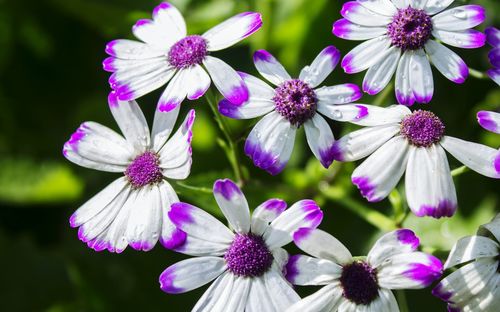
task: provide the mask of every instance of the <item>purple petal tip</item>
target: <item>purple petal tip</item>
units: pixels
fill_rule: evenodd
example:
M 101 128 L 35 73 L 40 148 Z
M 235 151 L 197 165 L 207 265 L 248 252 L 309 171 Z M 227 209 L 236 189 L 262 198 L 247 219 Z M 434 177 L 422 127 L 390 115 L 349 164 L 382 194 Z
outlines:
M 213 191 L 222 195 L 225 199 L 229 201 L 233 196 L 238 195 L 242 195 L 242 193 L 240 189 L 234 182 L 229 179 L 226 179 L 222 180 L 217 180 L 214 184 Z

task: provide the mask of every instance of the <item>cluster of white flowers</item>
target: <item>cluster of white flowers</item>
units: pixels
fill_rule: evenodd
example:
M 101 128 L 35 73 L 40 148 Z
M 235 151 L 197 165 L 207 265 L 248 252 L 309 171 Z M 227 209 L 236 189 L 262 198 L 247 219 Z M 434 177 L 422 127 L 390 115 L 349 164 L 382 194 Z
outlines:
M 228 118 L 245 119 L 261 117 L 248 136 L 244 150 L 256 166 L 274 175 L 282 172 L 291 156 L 297 131 L 303 126 L 309 148 L 324 167 L 328 169 L 334 160 L 345 162 L 367 158 L 352 172 L 352 181 L 369 202 L 384 200 L 397 185 L 405 172 L 405 184 L 408 206 L 416 216 L 451 217 L 457 209 L 457 197 L 445 150 L 470 169 L 488 177 L 500 179 L 500 150 L 445 135 L 444 123 L 430 111 L 412 110 L 403 105 L 429 102 L 435 92 L 430 62 L 447 78 L 457 83 L 464 82 L 470 70 L 461 58 L 441 43 L 464 48 L 476 48 L 485 45 L 486 35 L 472 28 L 484 22 L 485 10 L 479 5 L 464 5 L 445 10 L 454 0 L 358 0 L 345 3 L 341 12 L 343 18 L 333 24 L 333 35 L 350 40 L 366 40 L 341 59 L 341 53 L 333 46 L 328 46 L 294 79 L 272 54 L 262 49 L 253 53 L 256 69 L 270 84 L 250 74 L 239 72 L 209 53 L 227 48 L 256 32 L 262 25 L 261 14 L 252 12 L 238 14 L 200 35 L 188 35 L 183 17 L 175 7 L 165 1 L 155 8 L 152 19 L 139 20 L 131 30 L 139 40 L 114 40 L 107 45 L 103 68 L 111 73 L 109 107 L 123 135 L 95 122 L 84 122 L 64 145 L 64 157 L 80 166 L 124 174 L 79 208 L 70 218 L 70 225 L 78 228 L 78 237 L 96 251 L 122 252 L 128 245 L 137 250 L 150 251 L 159 240 L 166 248 L 194 257 L 169 266 L 160 276 L 161 290 L 172 294 L 186 292 L 213 281 L 192 311 L 400 311 L 392 290 L 426 288 L 442 275 L 443 267 L 438 258 L 418 250 L 420 240 L 410 229 L 400 229 L 382 235 L 366 257 L 353 257 L 347 248 L 331 235 L 317 228 L 324 216 L 320 208 L 313 200 L 301 200 L 289 207 L 280 199 L 267 200 L 251 212 L 239 186 L 230 180 L 216 180 L 212 193 L 228 223 L 228 227 L 202 209 L 180 201 L 169 181 L 186 179 L 191 171 L 194 110 L 189 111 L 181 125 L 174 131 L 182 101 L 201 98 L 213 82 L 224 98 L 219 104 L 219 112 Z M 457 242 L 443 268 L 466 264 L 440 282 L 432 292 L 447 302 L 449 311 L 496 311 L 500 300 L 500 268 L 499 264 L 500 214 L 477 236 L 466 237 Z M 398 105 L 383 107 L 358 103 L 363 91 L 371 95 L 378 93 L 388 85 L 394 75 Z M 319 87 L 340 62 L 346 73 L 356 73 L 368 69 L 361 88 L 351 83 Z M 151 132 L 136 99 L 166 84 L 158 103 Z M 326 118 L 365 127 L 336 140 Z M 477 116 L 481 127 L 500 134 L 500 113 L 482 111 Z M 325 285 L 319 291 L 301 300 L 291 285 Z M 497 67 L 499 32 L 493 28 L 488 31 L 488 42 L 495 47 L 490 54 L 492 64 Z M 282 247 L 292 241 L 308 255 L 289 256 Z M 497 80 L 496 68 L 489 72 Z M 485 236 L 487 229 L 496 241 Z

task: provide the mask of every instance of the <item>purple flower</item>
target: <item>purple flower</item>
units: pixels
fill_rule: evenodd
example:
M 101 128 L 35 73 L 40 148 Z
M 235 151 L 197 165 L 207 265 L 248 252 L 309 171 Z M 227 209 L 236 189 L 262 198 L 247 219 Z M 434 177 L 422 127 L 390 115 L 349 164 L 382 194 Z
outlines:
M 430 216 L 436 218 L 453 216 L 457 207 L 457 197 L 445 150 L 469 168 L 483 175 L 496 179 L 500 178 L 500 151 L 487 146 L 444 135 L 445 127 L 441 120 L 431 112 L 419 110 L 412 112 L 406 107 L 401 105 L 394 105 L 387 108 L 377 108 L 377 112 L 369 110 L 365 123 L 368 127 L 353 132 L 336 141 L 334 147 L 336 159 L 340 161 L 353 161 L 368 157 L 364 162 L 355 169 L 352 175 L 352 181 L 359 189 L 363 196 L 372 202 L 379 201 L 387 197 L 397 184 L 406 171 L 405 184 L 407 201 L 410 209 L 418 216 Z
M 187 235 L 183 244 L 178 246 L 173 250 L 196 257 L 181 261 L 167 268 L 159 277 L 160 287 L 164 292 L 176 294 L 189 291 L 214 281 L 194 307 L 192 311 L 282 311 L 301 299 L 284 278 L 283 271 L 288 259 L 288 253 L 281 247 L 291 242 L 293 233 L 303 226 L 317 228 L 324 214 L 313 200 L 301 200 L 288 208 L 284 201 L 277 199 L 270 199 L 258 206 L 251 216 L 247 201 L 239 187 L 230 180 L 216 180 L 214 187 L 214 197 L 227 220 L 230 228 L 203 210 L 186 203 L 173 204 L 168 215 L 172 222 Z
M 396 289 L 417 289 L 426 287 L 442 275 L 442 263 L 432 255 L 417 251 L 419 240 L 411 230 L 401 229 L 383 235 L 375 244 L 365 259 L 354 259 L 348 249 L 334 237 L 327 233 L 318 229 L 301 228 L 294 235 L 294 242 L 302 250 L 312 256 L 300 255 L 291 256 L 287 265 L 287 278 L 293 285 L 317 285 L 324 286 L 318 291 L 290 307 L 289 312 L 312 311 L 382 311 L 395 312 L 399 311 L 396 300 L 391 290 Z
M 334 23 L 332 33 L 341 38 L 351 40 L 367 40 L 356 47 L 343 58 L 341 65 L 347 73 L 357 73 L 368 69 L 363 82 L 363 90 L 371 95 L 377 94 L 386 87 L 396 72 L 395 90 L 398 103 L 412 106 L 415 102 L 427 103 L 432 99 L 434 88 L 433 77 L 430 62 L 447 78 L 456 83 L 463 83 L 468 76 L 469 70 L 464 61 L 455 53 L 437 41 L 432 37 L 448 45 L 468 49 L 482 47 L 485 42 L 485 34 L 472 29 L 483 22 L 485 18 L 485 9 L 478 5 L 467 5 L 455 7 L 445 10 L 454 0 L 411 1 L 407 0 L 358 0 L 346 2 L 341 11 L 343 18 Z
M 236 119 L 249 119 L 264 116 L 256 125 L 248 136 L 245 146 L 245 152 L 253 161 L 256 166 L 274 175 L 282 171 L 290 158 L 293 149 L 296 133 L 299 128 L 304 126 L 307 141 L 313 153 L 325 168 L 331 166 L 334 156 L 333 144 L 335 140 L 329 125 L 322 115 L 337 121 L 348 121 L 353 123 L 362 124 L 367 117 L 369 105 L 359 104 L 348 104 L 359 99 L 362 95 L 358 86 L 350 83 L 339 85 L 317 88 L 335 68 L 340 58 L 340 52 L 333 46 L 327 46 L 315 59 L 310 66 L 306 66 L 300 73 L 299 78 L 292 78 L 281 64 L 269 52 L 262 50 L 255 52 L 254 57 L 255 66 L 261 75 L 274 85 L 273 87 L 261 80 L 245 73 L 240 73 L 249 90 L 249 99 L 240 106 L 235 106 L 225 99 L 219 103 L 219 111 L 225 116 Z
M 96 251 L 122 252 L 128 245 L 137 250 L 147 251 L 153 248 L 158 240 L 167 247 L 175 246 L 185 240 L 185 234 L 175 228 L 166 216 L 172 203 L 180 201 L 167 179 L 181 180 L 188 177 L 191 167 L 191 150 L 192 128 L 195 116 L 194 109 L 189 112 L 180 128 L 173 134 L 173 128 L 179 112 L 178 108 L 168 113 L 156 112 L 151 135 L 144 115 L 135 101 L 119 101 L 113 91 L 109 97 L 109 107 L 124 137 L 104 126 L 94 122 L 84 122 L 64 145 L 63 154 L 69 160 L 81 166 L 108 172 L 121 172 L 124 176 L 116 180 L 74 212 L 70 219 L 70 226 L 78 228 L 78 237 Z
M 487 75 L 500 86 L 500 30 L 494 27 L 489 27 L 485 29 L 486 39 L 488 43 L 493 47 L 488 54 L 489 60 L 493 67 L 492 69 L 488 70 Z
M 106 53 L 111 56 L 104 60 L 103 66 L 106 71 L 113 72 L 109 80 L 111 86 L 116 92 L 118 99 L 124 101 L 136 99 L 168 83 L 166 88 L 159 100 L 157 109 L 162 112 L 171 111 L 183 101 L 186 97 L 191 100 L 197 99 L 204 95 L 212 80 L 219 91 L 236 106 L 247 100 L 248 90 L 240 77 L 228 64 L 217 58 L 210 56 L 210 52 L 221 50 L 233 45 L 254 33 L 261 27 L 262 22 L 260 13 L 247 12 L 239 14 L 210 29 L 202 35 L 187 35 L 185 22 L 180 12 L 172 5 L 164 1 L 153 10 L 153 20 L 141 19 L 135 24 L 132 30 L 134 34 L 140 41 L 122 39 L 111 41 L 106 48 Z
M 453 247 L 444 266 L 445 269 L 460 266 L 457 270 L 447 276 L 433 289 L 432 294 L 444 301 L 448 303 L 448 311 L 497 311 L 500 294 L 500 244 L 500 213 L 491 222 L 482 226 L 479 235 L 469 236 L 460 239 Z M 488 237 L 490 235 L 494 236 L 492 238 Z

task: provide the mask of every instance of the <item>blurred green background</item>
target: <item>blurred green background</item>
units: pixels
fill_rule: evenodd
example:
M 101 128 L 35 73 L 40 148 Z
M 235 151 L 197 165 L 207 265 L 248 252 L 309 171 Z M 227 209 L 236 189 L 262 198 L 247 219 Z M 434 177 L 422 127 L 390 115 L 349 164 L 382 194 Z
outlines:
M 117 129 L 107 107 L 108 75 L 101 68 L 106 42 L 118 38 L 131 38 L 131 27 L 138 18 L 148 18 L 158 0 L 0 0 L 0 268 L 0 311 L 188 311 L 206 288 L 175 296 L 161 293 L 157 277 L 166 267 L 185 257 L 166 250 L 158 244 L 152 252 L 145 253 L 127 249 L 123 254 L 97 253 L 78 240 L 76 230 L 69 227 L 68 220 L 73 211 L 118 176 L 77 167 L 62 158 L 62 145 L 82 121 L 92 120 Z M 264 26 L 258 33 L 235 47 L 215 53 L 237 69 L 256 74 L 251 59 L 252 51 L 264 48 L 276 55 L 293 76 L 326 46 L 333 44 L 345 54 L 357 43 L 338 39 L 331 34 L 331 24 L 340 17 L 339 11 L 344 1 L 307 0 L 172 0 L 187 19 L 189 33 L 199 33 L 240 11 L 253 10 L 263 13 Z M 321 228 L 339 238 L 356 255 L 364 255 L 381 232 L 373 223 L 377 223 L 377 215 L 363 213 L 363 219 L 347 207 L 383 213 L 392 219 L 391 202 L 387 200 L 375 205 L 367 204 L 352 187 L 349 177 L 355 165 L 335 163 L 329 170 L 323 170 L 311 155 L 302 132 L 297 139 L 293 158 L 284 173 L 275 178 L 253 167 L 242 153 L 244 138 L 255 121 L 229 121 L 246 173 L 251 177 L 244 189 L 252 208 L 271 196 L 285 198 L 289 204 L 306 197 L 317 199 L 326 214 Z M 429 251 L 443 257 L 458 237 L 474 233 L 478 225 L 487 222 L 499 208 L 499 182 L 467 171 L 455 179 L 460 207 L 457 216 L 447 220 L 421 219 L 409 216 L 402 224 L 416 231 Z M 483 131 L 474 119 L 479 109 L 498 109 L 500 105 L 500 90 L 492 81 L 469 78 L 464 85 L 455 85 L 434 70 L 435 94 L 432 103 L 418 107 L 433 110 L 447 125 L 447 134 L 499 148 L 500 136 Z M 221 135 L 203 98 L 196 102 L 185 102 L 182 109 L 197 108 L 193 146 L 194 158 L 192 173 L 186 184 L 210 188 L 215 178 L 232 177 L 229 165 L 215 139 Z M 411 311 L 445 311 L 445 305 L 430 295 L 430 289 L 405 292 Z M 194 203 L 214 213 L 219 213 L 211 196 L 194 192 L 174 183 L 183 200 Z M 484 71 L 489 67 L 487 57 L 488 47 L 475 50 L 454 49 L 473 68 Z M 352 82 L 360 85 L 364 74 L 346 75 L 339 66 L 327 80 L 326 85 Z M 496 0 L 477 0 L 488 9 L 488 20 L 482 25 L 500 25 L 500 3 Z M 150 121 L 161 89 L 138 100 Z M 339 136 L 355 127 L 332 123 L 335 135 Z M 297 288 L 301 296 L 312 292 L 314 288 Z M 375 98 L 366 95 L 359 102 L 372 103 Z M 398 205 L 398 196 L 391 196 L 392 203 Z M 384 105 L 395 102 L 391 94 Z M 452 169 L 460 165 L 450 158 Z M 291 252 L 298 252 L 294 246 L 288 245 Z

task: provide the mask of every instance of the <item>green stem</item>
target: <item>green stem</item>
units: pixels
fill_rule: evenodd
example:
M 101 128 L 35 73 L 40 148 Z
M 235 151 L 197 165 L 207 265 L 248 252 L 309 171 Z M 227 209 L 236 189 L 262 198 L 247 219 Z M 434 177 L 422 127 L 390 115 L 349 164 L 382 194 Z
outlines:
M 469 168 L 465 166 L 461 166 L 461 167 L 455 169 L 451 171 L 451 173 L 452 177 L 456 177 L 464 173 L 469 171 Z
M 409 312 L 409 310 L 405 292 L 404 290 L 396 290 L 396 294 L 398 303 L 399 304 L 400 312 Z
M 486 73 L 480 71 L 472 68 L 469 68 L 469 72 L 470 76 L 479 79 L 489 79 L 489 78 L 486 74 Z
M 371 224 L 377 228 L 383 231 L 391 231 L 397 229 L 396 223 L 383 214 L 356 201 L 346 196 L 339 197 L 336 193 L 329 192 L 327 188 L 320 188 L 320 193 L 328 199 L 335 203 L 339 204 L 345 208 L 356 214 L 367 222 Z
M 385 104 L 385 103 L 390 95 L 391 95 L 394 89 L 394 85 L 393 83 L 389 83 L 389 84 L 375 99 L 373 103 L 373 105 L 378 106 Z
M 395 224 L 399 227 L 402 225 L 402 221 L 404 221 L 406 213 L 403 203 L 401 195 L 397 189 L 395 188 L 389 195 L 389 200 L 393 209 L 394 220 Z
M 174 182 L 179 186 L 186 189 L 202 193 L 212 194 L 213 192 L 213 190 L 209 188 L 204 187 L 200 187 L 192 186 L 185 184 L 179 181 Z
M 244 183 L 242 169 L 240 165 L 237 147 L 232 137 L 228 126 L 226 122 L 218 111 L 217 104 L 217 98 L 215 94 L 209 89 L 207 92 L 207 101 L 212 111 L 219 128 L 223 134 L 226 140 L 218 140 L 219 145 L 221 146 L 225 153 L 229 161 L 235 176 L 238 185 L 242 187 Z

